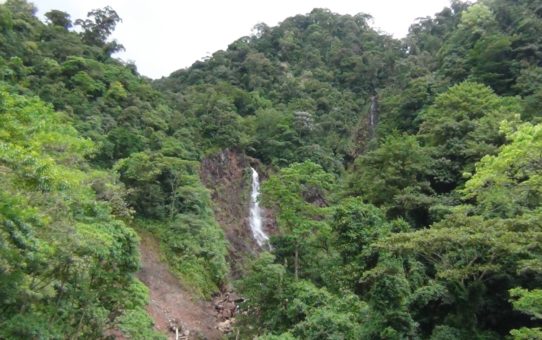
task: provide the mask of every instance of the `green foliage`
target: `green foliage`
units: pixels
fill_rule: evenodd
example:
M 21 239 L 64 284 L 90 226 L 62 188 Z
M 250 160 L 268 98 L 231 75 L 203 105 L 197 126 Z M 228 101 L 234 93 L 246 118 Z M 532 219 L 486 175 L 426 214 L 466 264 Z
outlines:
M 333 280 L 341 281 L 341 287 L 345 285 L 359 294 L 362 290 L 359 284 L 363 271 L 375 265 L 379 255 L 372 249 L 371 245 L 379 239 L 387 235 L 391 230 L 391 226 L 387 221 L 383 212 L 375 206 L 368 204 L 364 204 L 359 198 L 351 198 L 341 201 L 335 208 L 332 221 L 334 239 L 334 246 L 341 258 L 341 265 L 336 271 L 336 275 Z
M 323 166 L 327 171 L 339 172 L 343 167 L 344 160 L 353 153 L 352 132 L 361 128 L 370 97 L 389 77 L 394 58 L 400 54 L 400 45 L 389 37 L 379 34 L 368 25 L 368 16 L 361 14 L 354 16 L 341 16 L 322 9 L 315 9 L 310 14 L 287 19 L 280 26 L 272 28 L 261 25 L 254 36 L 242 38 L 231 44 L 226 51 L 220 51 L 204 62 L 196 62 L 192 68 L 175 72 L 169 77 L 155 82 L 158 88 L 173 92 L 178 101 L 180 110 L 202 118 L 205 123 L 197 128 L 206 148 L 230 146 L 235 145 L 267 163 L 282 166 L 309 160 Z M 301 111 L 311 124 L 298 124 Z M 252 129 L 246 132 L 246 125 L 252 125 Z
M 180 276 L 181 280 L 198 294 L 207 297 L 218 290 L 223 283 L 228 270 L 225 259 L 226 247 L 223 233 L 216 223 L 211 209 L 208 191 L 204 188 L 199 179 L 199 167 L 197 162 L 157 154 L 135 153 L 128 158 L 119 161 L 115 167 L 120 174 L 120 178 L 126 183 L 129 189 L 127 200 L 144 220 L 140 221 L 142 227 L 151 231 L 160 239 L 163 249 L 171 265 Z
M 214 293 L 218 292 L 225 283 L 229 268 L 226 262 L 227 246 L 223 232 L 216 223 L 211 210 L 199 214 L 186 213 L 180 214 L 162 230 L 158 232 L 166 255 L 175 270 L 179 273 L 181 280 L 199 295 L 209 298 Z
M 426 267 L 431 279 L 443 284 L 446 289 L 437 299 L 431 299 L 426 302 L 434 308 L 452 309 L 456 312 L 445 319 L 431 321 L 435 323 L 445 321 L 450 326 L 475 332 L 476 326 L 473 321 L 490 328 L 497 327 L 494 320 L 506 319 L 511 310 L 506 301 L 506 289 L 527 279 L 526 274 L 539 271 L 539 246 L 536 245 L 540 236 L 540 222 L 527 217 L 523 218 L 502 220 L 498 219 L 486 220 L 480 217 L 465 217 L 459 212 L 434 225 L 430 229 L 409 233 L 398 234 L 380 242 L 381 246 L 397 254 L 417 256 Z M 486 303 L 491 300 L 491 304 Z
M 83 171 L 89 166 L 84 158 L 93 151 L 93 143 L 80 137 L 64 117 L 36 98 L 16 95 L 2 86 L 0 97 L 2 127 L 0 131 L 0 169 L 1 173 L 0 208 L 0 242 L 2 246 L 0 252 L 0 297 L 3 312 L 0 318 L 1 338 L 24 338 L 41 337 L 58 338 L 68 336 L 100 337 L 112 325 L 116 325 L 116 318 L 145 305 L 134 302 L 134 296 L 125 294 L 124 288 L 135 283 L 132 274 L 139 268 L 138 239 L 135 233 L 112 215 L 112 208 L 107 201 L 98 199 L 95 191 L 85 183 L 93 182 L 97 173 Z M 122 190 L 112 183 L 108 190 Z M 149 324 L 141 330 L 151 330 Z
M 296 159 L 295 150 L 299 147 L 300 143 L 299 139 L 293 128 L 293 117 L 287 114 L 283 114 L 278 111 L 270 109 L 258 111 L 254 118 L 255 131 L 254 144 L 254 148 L 257 152 L 258 158 L 267 163 L 283 166 L 291 163 Z
M 238 146 L 246 143 L 244 133 L 244 129 L 243 119 L 239 114 L 256 109 L 258 104 L 249 94 L 224 83 L 221 83 L 214 86 L 206 85 L 199 85 L 188 88 L 185 97 L 179 106 L 180 110 L 187 112 L 193 117 L 191 129 L 197 128 L 200 139 L 199 142 L 206 151 L 215 151 L 215 147 L 219 149 Z M 254 103 L 245 103 L 245 99 L 243 96 L 249 97 Z
M 70 15 L 67 13 L 57 10 L 51 10 L 45 14 L 45 16 L 50 23 L 52 25 L 61 27 L 67 30 L 71 27 L 72 27 L 72 23 L 70 19 Z
M 75 33 L 68 13 L 49 11 L 46 24 L 35 18 L 36 7 L 22 0 L 9 0 L 0 7 L 0 188 L 0 338 L 99 338 L 117 330 L 131 338 L 158 338 L 145 311 L 148 292 L 133 276 L 139 265 L 137 235 L 123 223 L 135 217 L 138 226 L 160 238 L 162 253 L 181 280 L 197 295 L 208 297 L 227 284 L 226 241 L 213 215 L 211 198 L 199 178 L 199 160 L 225 147 L 258 159 L 271 175 L 262 185 L 262 201 L 277 217 L 278 232 L 272 238 L 272 255 L 263 253 L 242 277 L 238 287 L 247 298 L 240 324 L 241 336 L 274 339 L 401 339 L 410 338 L 455 339 L 536 338 L 540 336 L 539 297 L 542 265 L 541 250 L 540 122 L 542 31 L 540 4 L 536 1 L 491 0 L 472 4 L 456 1 L 432 17 L 419 19 L 401 42 L 370 28 L 368 14 L 340 15 L 321 9 L 286 19 L 276 27 L 257 25 L 254 35 L 242 38 L 205 60 L 153 83 L 139 76 L 135 66 L 110 57 L 123 47 L 108 38 L 121 19 L 111 7 L 89 11 L 88 18 L 73 21 L 83 30 Z
M 320 10 L 289 19 L 277 27 L 258 26 L 255 36 L 237 41 L 226 50 L 188 70 L 178 72 L 158 84 L 182 94 L 184 84 L 225 81 L 246 91 L 256 91 L 270 100 L 271 106 L 245 117 L 249 127 L 248 153 L 282 169 L 263 183 L 263 202 L 275 210 L 281 234 L 273 238 L 274 268 L 280 271 L 281 282 L 269 289 L 282 292 L 278 301 L 262 299 L 249 312 L 249 320 L 259 320 L 256 332 L 270 337 L 334 337 L 306 320 L 335 325 L 324 311 L 303 321 L 280 319 L 280 312 L 302 292 L 286 293 L 289 286 L 311 282 L 334 293 L 352 292 L 367 303 L 366 319 L 355 332 L 357 338 L 383 338 L 482 339 L 505 338 L 514 327 L 513 335 L 519 338 L 537 338 L 538 324 L 512 310 L 507 290 L 518 287 L 540 288 L 540 218 L 538 180 L 538 125 L 520 123 L 520 118 L 535 123 L 539 121 L 541 25 L 539 3 L 498 0 L 471 4 L 456 1 L 433 17 L 421 19 L 412 26 L 401 51 L 384 39 L 376 43 L 362 16 L 340 18 Z M 296 180 L 303 177 L 297 162 L 309 160 L 337 173 L 341 187 L 333 186 L 318 206 L 303 196 Z M 371 95 L 378 100 L 376 138 L 371 142 L 367 113 Z M 252 272 L 242 282 L 254 281 L 247 291 L 256 291 L 258 282 L 266 282 L 265 269 L 260 275 Z M 289 268 L 300 252 L 301 281 Z M 342 319 L 337 315 L 333 319 L 340 325 Z M 269 314 L 259 312 L 270 307 Z M 347 96 L 336 94 L 338 88 Z M 343 197 L 337 202 L 329 197 Z
M 141 227 L 152 231 L 160 240 L 166 256 L 173 268 L 180 276 L 181 280 L 197 294 L 207 297 L 218 290 L 224 282 L 228 270 L 225 258 L 226 254 L 226 245 L 223 233 L 216 223 L 211 209 L 209 193 L 199 180 L 199 163 L 168 156 L 143 152 L 131 154 L 129 158 L 120 160 L 115 167 L 124 183 L 128 186 L 129 191 L 126 198 L 129 204 L 136 209 L 139 216 L 143 218 L 140 222 Z
M 514 128 L 508 124 L 504 124 L 502 128 L 506 131 L 509 144 L 504 146 L 496 156 L 487 155 L 476 165 L 476 173 L 466 184 L 463 192 L 467 200 L 476 200 L 475 212 L 490 217 L 513 217 L 534 212 L 539 213 L 542 200 L 542 181 L 540 169 L 540 154 L 542 150 L 542 125 L 532 125 L 527 123 Z
M 363 319 L 366 312 L 366 306 L 353 295 L 339 297 L 332 294 L 322 288 L 318 288 L 308 281 L 300 280 L 293 280 L 286 272 L 282 265 L 273 263 L 275 258 L 270 254 L 264 253 L 253 264 L 249 275 L 244 279 L 240 281 L 239 286 L 247 298 L 242 308 L 258 318 L 246 320 L 250 325 L 259 329 L 268 329 L 277 334 L 286 333 L 278 338 L 296 337 L 306 339 L 319 339 L 323 338 L 338 339 L 357 339 L 360 334 L 359 322 Z M 242 325 L 246 321 L 240 321 Z
M 110 43 L 106 41 L 109 36 L 114 30 L 118 22 L 122 21 L 116 12 L 110 7 L 108 6 L 102 9 L 94 9 L 87 14 L 88 18 L 84 20 L 80 19 L 75 21 L 75 25 L 81 26 L 83 30 L 82 37 L 84 42 L 90 45 L 94 45 L 105 48 L 108 54 L 121 50 L 124 48 L 114 41 Z
M 464 82 L 451 88 L 437 97 L 434 103 L 422 115 L 423 122 L 418 133 L 427 146 L 434 148 L 434 159 L 432 181 L 439 192 L 447 191 L 463 183 L 462 177 L 464 173 L 472 173 L 474 169 L 474 163 L 480 160 L 484 155 L 496 153 L 499 146 L 505 142 L 504 136 L 499 129 L 500 123 L 504 120 L 514 121 L 518 119 L 518 112 L 522 111 L 517 98 L 498 97 L 489 87 L 476 83 Z
M 337 235 L 337 248 L 343 258 L 344 261 L 352 260 L 352 258 L 365 250 L 372 243 L 378 239 L 389 230 L 385 217 L 381 210 L 369 204 L 365 204 L 358 199 L 354 198 L 343 200 L 336 208 L 333 217 L 333 222 L 334 230 Z
M 274 335 L 266 334 L 262 336 L 259 336 L 258 339 L 265 340 L 295 340 L 296 338 L 290 333 L 283 333 L 279 335 Z
M 268 253 L 263 253 L 252 265 L 251 274 L 246 276 L 239 284 L 240 288 L 247 300 L 247 305 L 242 306 L 248 310 L 254 308 L 258 319 L 251 318 L 250 323 L 255 322 L 254 327 L 263 329 L 267 328 L 276 332 L 280 332 L 277 326 L 281 326 L 283 330 L 285 325 L 288 321 L 284 315 L 284 305 L 287 299 L 286 292 L 286 287 L 290 284 L 291 278 L 286 275 L 286 270 L 282 265 L 274 263 L 275 257 Z
M 195 146 L 194 129 L 184 123 L 176 126 L 185 116 L 172 108 L 164 97 L 136 72 L 135 67 L 110 58 L 122 45 L 107 40 L 120 18 L 111 8 L 91 11 L 87 20 L 75 20 L 84 30 L 80 34 L 72 31 L 69 15 L 60 11 L 51 11 L 46 16 L 49 24 L 42 23 L 34 16 L 36 9 L 26 1 L 10 0 L 0 6 L 0 79 L 8 83 L 0 87 L 0 219 L 2 224 L 0 262 L 1 304 L 0 330 L 2 338 L 101 338 L 106 332 L 119 331 L 133 338 L 156 338 L 151 321 L 145 310 L 147 292 L 132 277 L 139 267 L 138 236 L 120 220 L 130 221 L 133 216 L 161 219 L 155 224 L 164 228 L 155 233 L 175 242 L 175 248 L 162 246 L 187 283 L 202 287 L 193 289 L 206 297 L 221 285 L 227 272 L 224 237 L 212 215 L 208 194 L 199 181 L 197 161 L 202 153 Z M 148 206 L 144 206 L 146 198 L 157 198 Z
M 515 309 L 530 315 L 536 319 L 542 319 L 542 290 L 538 289 L 532 290 L 531 291 L 520 288 L 515 288 L 510 290 L 511 301 Z M 514 339 L 518 340 L 521 339 L 532 339 L 542 337 L 542 328 L 524 328 L 512 330 L 511 333 Z
M 433 162 L 427 149 L 420 146 L 415 136 L 392 134 L 384 138 L 377 149 L 370 151 L 358 158 L 355 163 L 355 168 L 350 177 L 347 190 L 352 194 L 359 195 L 369 202 L 385 209 L 391 218 L 402 217 L 417 225 L 427 223 L 427 210 L 432 200 L 430 196 L 433 192 L 429 182 L 429 175 Z
M 148 289 L 142 282 L 135 280 L 130 286 L 125 288 L 126 297 L 129 297 L 131 305 L 127 306 L 130 308 L 119 318 L 119 329 L 126 335 L 134 339 L 164 339 L 167 338 L 153 329 L 154 324 L 152 320 L 145 310 L 146 305 L 149 303 L 148 293 Z
M 530 291 L 520 288 L 515 288 L 510 291 L 510 295 L 513 299 L 512 302 L 515 309 L 533 316 L 533 317 L 538 319 L 542 319 L 542 290 L 538 289 Z
M 328 213 L 326 197 L 327 192 L 333 188 L 334 180 L 333 176 L 323 170 L 320 165 L 307 161 L 303 163 L 295 163 L 286 168 L 281 169 L 278 173 L 267 180 L 262 186 L 263 204 L 277 211 L 277 219 L 280 229 L 287 234 L 286 240 L 291 240 L 293 244 L 293 249 L 284 249 L 293 256 L 293 265 L 296 278 L 299 276 L 300 258 L 303 262 L 303 254 L 299 253 L 305 243 L 317 241 L 313 238 L 324 237 L 330 229 L 323 220 Z
M 509 61 L 512 54 L 511 38 L 501 33 L 494 13 L 487 5 L 480 3 L 472 6 L 463 12 L 457 28 L 446 41 L 439 52 L 439 56 L 441 60 L 441 72 L 455 81 L 459 81 L 469 79 L 485 83 L 499 93 L 504 93 L 508 92 L 515 76 L 513 64 Z
M 319 224 L 317 218 L 325 214 L 326 194 L 333 186 L 334 179 L 332 175 L 324 171 L 320 165 L 307 161 L 303 163 L 294 163 L 287 168 L 281 169 L 279 173 L 267 180 L 262 187 L 263 203 L 268 206 L 278 210 L 278 220 L 280 225 L 288 232 L 295 235 L 305 233 L 312 225 L 316 226 Z
M 370 306 L 369 322 L 364 328 L 364 336 L 372 338 L 389 338 L 398 339 L 416 335 L 416 325 L 407 307 L 408 298 L 411 293 L 411 283 L 407 277 L 408 273 L 406 269 L 405 262 L 400 258 L 394 258 L 382 257 L 377 266 L 370 270 L 365 272 L 363 277 L 362 282 L 370 287 L 367 298 Z
M 115 166 L 116 171 L 120 174 L 120 178 L 131 189 L 127 200 L 138 212 L 142 216 L 147 218 L 172 219 L 179 212 L 191 212 L 197 214 L 203 211 L 206 207 L 206 192 L 199 182 L 198 173 L 199 166 L 197 162 L 184 160 L 179 158 L 165 156 L 161 154 L 146 152 L 132 153 L 128 158 L 120 160 Z
M 524 340 L 537 339 L 541 337 L 542 337 L 542 329 L 540 328 L 523 328 L 519 329 L 515 329 L 510 332 L 513 337 L 513 339 L 518 340 Z
M 437 80 L 433 76 L 427 75 L 421 77 L 415 78 L 408 81 L 404 88 L 398 89 L 394 87 L 387 87 L 380 92 L 380 122 L 378 126 L 378 132 L 383 135 L 393 134 L 395 130 L 412 134 L 418 131 L 419 127 L 419 111 L 432 102 L 434 96 L 438 89 Z

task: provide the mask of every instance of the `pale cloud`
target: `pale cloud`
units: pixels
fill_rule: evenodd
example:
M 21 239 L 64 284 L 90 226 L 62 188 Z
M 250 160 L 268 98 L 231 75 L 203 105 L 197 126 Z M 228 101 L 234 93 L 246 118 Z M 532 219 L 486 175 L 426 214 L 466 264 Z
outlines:
M 313 8 L 327 8 L 336 13 L 347 14 L 367 13 L 372 15 L 374 19 L 373 26 L 399 38 L 407 34 L 409 26 L 418 18 L 432 15 L 448 5 L 449 0 L 302 0 L 298 1 L 292 0 L 259 1 L 249 0 L 209 0 L 189 1 L 155 0 L 151 1 L 141 0 L 38 0 L 33 2 L 38 7 L 40 15 L 52 9 L 58 9 L 69 13 L 73 19 L 86 17 L 86 13 L 92 9 L 110 6 L 117 11 L 123 22 L 119 24 L 113 37 L 126 47 L 126 51 L 118 56 L 125 60 L 133 60 L 142 74 L 154 78 L 165 76 L 178 69 L 190 66 L 194 62 L 228 46 L 233 41 L 243 36 L 249 35 L 255 24 L 262 22 L 272 26 L 293 15 L 309 13 Z

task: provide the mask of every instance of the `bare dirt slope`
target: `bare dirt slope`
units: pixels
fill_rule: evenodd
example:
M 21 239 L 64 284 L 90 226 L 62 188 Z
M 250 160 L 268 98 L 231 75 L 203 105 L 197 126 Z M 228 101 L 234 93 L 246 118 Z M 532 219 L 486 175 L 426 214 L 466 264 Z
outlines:
M 150 289 L 150 302 L 147 309 L 155 323 L 155 328 L 162 333 L 167 334 L 170 339 L 175 339 L 175 334 L 169 330 L 170 326 L 170 320 L 176 320 L 183 330 L 190 330 L 189 339 L 205 338 L 210 339 L 222 339 L 222 333 L 216 329 L 217 320 L 212 303 L 194 300 L 189 292 L 180 285 L 179 281 L 170 271 L 167 265 L 160 259 L 158 242 L 150 235 L 145 233 L 140 233 L 141 241 L 141 259 L 142 267 L 138 275 L 139 279 Z

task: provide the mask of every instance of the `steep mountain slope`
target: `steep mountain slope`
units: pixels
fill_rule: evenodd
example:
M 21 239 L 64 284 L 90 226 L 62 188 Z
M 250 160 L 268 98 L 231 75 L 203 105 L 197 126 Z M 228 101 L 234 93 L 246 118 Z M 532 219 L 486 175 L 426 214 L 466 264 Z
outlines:
M 368 15 L 340 15 L 321 9 L 287 19 L 275 28 L 259 24 L 253 36 L 243 37 L 208 59 L 153 83 L 138 75 L 136 67 L 111 57 L 123 46 L 107 38 L 121 18 L 110 7 L 90 12 L 88 18 L 73 22 L 65 12 L 50 11 L 44 24 L 35 17 L 35 7 L 24 0 L 6 0 L 0 10 L 0 338 L 104 338 L 111 336 L 148 339 L 159 337 L 145 308 L 154 316 L 159 329 L 165 328 L 165 307 L 196 331 L 215 338 L 209 303 L 198 302 L 234 285 L 245 296 L 235 334 L 247 338 L 258 336 L 269 339 L 462 339 L 541 338 L 540 297 L 542 289 L 542 207 L 540 98 L 542 91 L 542 5 L 539 0 L 482 0 L 474 5 L 456 1 L 435 16 L 417 21 L 404 41 L 395 40 L 370 28 Z M 256 251 L 244 222 L 248 212 L 248 172 L 250 164 L 263 173 L 261 204 L 272 211 L 274 231 L 269 252 Z M 143 266 L 140 275 L 152 291 L 134 277 L 141 267 L 138 236 L 130 226 L 143 230 Z M 148 232 L 160 244 L 150 246 Z
M 207 297 L 218 290 L 227 277 L 226 241 L 214 218 L 208 193 L 199 178 L 199 159 L 202 154 L 191 141 L 191 130 L 182 131 L 171 129 L 168 122 L 182 120 L 183 114 L 170 108 L 167 102 L 133 66 L 110 57 L 122 45 L 106 40 L 120 19 L 115 11 L 109 8 L 92 11 L 87 19 L 74 21 L 82 28 L 79 34 L 72 29 L 73 22 L 66 12 L 52 11 L 46 14 L 47 24 L 35 18 L 36 8 L 23 0 L 10 0 L 0 4 L 0 67 L 1 81 L 0 168 L 2 173 L 0 221 L 0 284 L 1 288 L 0 338 L 102 338 L 110 334 L 147 338 L 158 336 L 144 307 L 148 300 L 148 289 L 133 276 L 139 267 L 138 237 L 129 226 L 136 222 L 141 228 L 152 229 L 175 272 L 192 294 Z
M 472 4 L 455 1 L 436 15 L 414 23 L 407 38 L 400 41 L 379 34 L 369 27 L 366 15 L 342 16 L 320 9 L 284 20 L 278 27 L 257 26 L 255 35 L 241 38 L 209 58 L 155 82 L 155 87 L 170 93 L 171 104 L 187 114 L 203 148 L 210 154 L 224 148 L 236 148 L 263 162 L 271 171 L 270 179 L 262 184 L 262 202 L 275 211 L 279 231 L 272 240 L 272 255 L 262 255 L 238 284 L 248 299 L 243 307 L 247 314 L 239 329 L 243 334 L 287 338 L 420 338 L 445 339 L 502 338 L 510 334 L 519 339 L 539 336 L 540 319 L 528 319 L 540 305 L 534 300 L 540 291 L 540 247 L 531 242 L 540 237 L 540 186 L 535 182 L 541 171 L 537 157 L 529 156 L 516 167 L 510 162 L 536 146 L 540 119 L 540 60 L 542 26 L 540 1 L 491 0 Z
M 241 147 L 251 155 L 266 163 L 280 166 L 305 159 L 311 159 L 328 169 L 337 171 L 356 154 L 357 147 L 352 138 L 353 132 L 367 128 L 362 124 L 371 104 L 371 97 L 388 82 L 402 53 L 398 40 L 379 34 L 369 26 L 367 15 L 341 16 L 322 9 L 315 9 L 309 14 L 289 18 L 276 27 L 258 26 L 255 36 L 241 38 L 230 45 L 227 50 L 217 52 L 206 61 L 195 63 L 191 68 L 175 72 L 169 77 L 155 82 L 157 88 L 173 92 L 173 103 L 182 111 L 193 115 L 193 126 L 199 127 L 200 136 L 209 148 Z

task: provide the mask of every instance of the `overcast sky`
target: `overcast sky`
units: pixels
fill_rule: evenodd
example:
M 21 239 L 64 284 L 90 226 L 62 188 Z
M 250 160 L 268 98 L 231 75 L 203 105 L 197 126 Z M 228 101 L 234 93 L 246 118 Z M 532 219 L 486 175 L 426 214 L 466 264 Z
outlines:
M 217 50 L 224 49 L 232 42 L 243 36 L 250 35 L 255 24 L 263 22 L 273 27 L 288 17 L 309 12 L 314 8 L 327 8 L 336 13 L 347 14 L 368 13 L 374 17 L 373 26 L 399 38 L 405 36 L 409 26 L 416 18 L 430 16 L 449 4 L 449 0 L 283 0 L 201 0 L 195 1 L 167 0 L 30 0 L 38 7 L 40 16 L 52 9 L 58 9 L 69 13 L 72 19 L 85 18 L 88 11 L 110 5 L 124 21 L 117 26 L 113 37 L 125 46 L 126 52 L 118 55 L 121 59 L 134 61 L 140 73 L 153 78 L 165 76 L 178 69 L 187 67 L 196 61 L 210 55 Z

